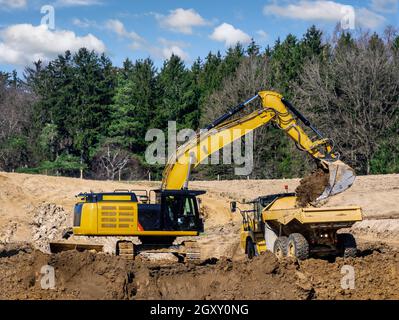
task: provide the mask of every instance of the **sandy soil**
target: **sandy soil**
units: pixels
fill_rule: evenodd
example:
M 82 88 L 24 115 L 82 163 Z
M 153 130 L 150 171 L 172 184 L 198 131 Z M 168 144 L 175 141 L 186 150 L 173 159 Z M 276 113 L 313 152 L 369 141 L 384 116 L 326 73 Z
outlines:
M 108 191 L 116 189 L 149 189 L 158 187 L 160 183 L 152 182 L 118 183 L 0 172 L 0 271 L 1 277 L 0 298 L 10 299 L 19 298 L 81 299 L 85 298 L 102 299 L 196 298 L 201 299 L 341 299 L 352 298 L 369 299 L 380 298 L 384 299 L 398 298 L 399 256 L 397 250 L 399 246 L 399 208 L 396 203 L 399 198 L 399 175 L 365 176 L 358 177 L 351 189 L 330 199 L 324 206 L 340 206 L 353 205 L 362 207 L 365 220 L 354 225 L 352 229 L 362 250 L 358 258 L 346 262 L 339 258 L 332 262 L 314 259 L 303 262 L 286 261 L 278 262 L 269 253 L 248 263 L 239 246 L 240 215 L 229 213 L 229 201 L 254 198 L 261 195 L 284 192 L 284 186 L 288 185 L 289 191 L 295 191 L 300 179 L 275 180 L 194 181 L 189 188 L 208 190 L 201 200 L 205 219 L 205 234 L 197 238 L 201 246 L 202 265 L 169 264 L 164 266 L 154 265 L 138 260 L 133 264 L 114 256 L 103 254 L 69 252 L 53 255 L 43 253 L 44 244 L 35 238 L 58 237 L 62 228 L 72 223 L 72 210 L 77 193 L 87 191 Z M 56 290 L 46 291 L 40 290 L 39 281 L 40 266 L 47 263 L 55 267 L 59 285 Z M 348 262 L 354 266 L 359 277 L 357 290 L 340 290 L 341 267 Z M 192 290 L 192 283 L 196 286 L 197 290 Z
M 70 251 L 52 255 L 47 255 L 27 247 L 15 250 L 9 248 L 0 254 L 0 272 L 1 276 L 0 299 L 229 299 L 364 299 L 399 299 L 399 252 L 390 249 L 378 250 L 371 248 L 361 251 L 360 258 L 348 259 L 337 258 L 334 262 L 318 259 L 311 259 L 301 262 L 287 259 L 279 261 L 269 252 L 255 258 L 251 261 L 245 260 L 239 262 L 228 259 L 210 259 L 198 264 L 154 264 L 137 259 L 133 262 L 120 257 L 103 254 Z M 40 270 L 43 265 L 53 266 L 55 273 L 55 289 L 42 290 Z M 341 287 L 343 265 L 351 265 L 355 271 L 354 289 L 345 289 Z

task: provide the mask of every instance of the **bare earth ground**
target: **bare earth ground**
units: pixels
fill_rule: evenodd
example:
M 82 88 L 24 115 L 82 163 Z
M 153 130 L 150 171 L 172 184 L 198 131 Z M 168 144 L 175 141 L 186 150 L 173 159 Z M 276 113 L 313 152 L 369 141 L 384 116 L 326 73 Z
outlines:
M 138 260 L 133 263 L 107 254 L 68 252 L 52 255 L 47 254 L 43 242 L 59 237 L 62 228 L 71 224 L 72 210 L 75 200 L 74 196 L 82 191 L 108 191 L 116 189 L 130 189 L 157 188 L 159 183 L 139 182 L 132 184 L 0 172 L 0 299 L 87 299 L 180 299 L 184 298 L 215 299 L 399 299 L 399 208 L 396 203 L 399 198 L 399 175 L 384 175 L 358 177 L 353 187 L 344 193 L 331 198 L 324 206 L 339 206 L 354 205 L 362 207 L 365 221 L 355 224 L 351 231 L 355 234 L 361 250 L 358 258 L 346 260 L 338 258 L 334 261 L 315 259 L 299 262 L 289 260 L 278 262 L 272 254 L 265 254 L 249 262 L 245 258 L 238 245 L 241 216 L 229 212 L 229 201 L 254 198 L 261 195 L 284 192 L 284 185 L 288 185 L 290 191 L 294 191 L 300 179 L 279 180 L 192 181 L 190 188 L 208 190 L 202 198 L 205 219 L 205 234 L 198 238 L 202 249 L 202 262 L 197 265 L 187 265 L 175 263 L 163 264 Z M 41 290 L 40 285 L 40 267 L 48 263 L 55 267 L 57 283 L 55 290 Z M 341 290 L 341 267 L 345 264 L 353 265 L 356 271 L 356 290 Z

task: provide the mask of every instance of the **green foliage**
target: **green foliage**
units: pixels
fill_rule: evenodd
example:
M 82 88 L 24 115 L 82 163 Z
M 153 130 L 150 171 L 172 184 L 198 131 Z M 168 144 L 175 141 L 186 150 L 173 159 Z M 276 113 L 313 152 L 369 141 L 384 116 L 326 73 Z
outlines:
M 253 39 L 245 49 L 240 43 L 223 52 L 209 53 L 204 59 L 198 58 L 188 67 L 178 56 L 172 55 L 157 71 L 151 58 L 133 61 L 126 59 L 121 67 L 114 67 L 109 58 L 83 48 L 73 54 L 67 51 L 46 65 L 39 61 L 25 71 L 25 82 L 18 78 L 16 72 L 0 73 L 0 169 L 39 173 L 77 175 L 82 167 L 90 177 L 105 177 L 104 172 L 99 172 L 98 154 L 107 142 L 117 146 L 136 161 L 126 171 L 126 177 L 144 177 L 150 170 L 153 178 L 160 179 L 163 166 L 151 166 L 145 163 L 144 155 L 147 145 L 144 138 L 148 129 L 157 128 L 166 132 L 168 121 L 177 121 L 177 129 L 188 128 L 196 130 L 234 105 L 260 89 L 277 90 L 290 99 L 295 99 L 307 92 L 312 93 L 297 106 L 322 126 L 328 136 L 335 134 L 345 156 L 363 172 L 382 173 L 399 172 L 397 136 L 397 113 L 393 113 L 389 121 L 382 124 L 377 112 L 375 117 L 370 112 L 379 106 L 382 113 L 386 113 L 397 107 L 397 97 L 395 71 L 373 72 L 385 64 L 391 63 L 396 69 L 399 50 L 399 36 L 394 37 L 389 44 L 378 34 L 358 37 L 347 31 L 337 32 L 329 43 L 324 40 L 322 31 L 312 25 L 301 38 L 290 34 L 263 50 Z M 251 177 L 264 178 L 295 177 L 309 169 L 309 163 L 302 154 L 294 151 L 294 145 L 279 129 L 269 126 L 255 135 L 255 167 Z M 205 179 L 234 177 L 233 165 L 199 166 L 194 176 Z M 360 138 L 364 133 L 364 128 L 357 131 L 353 128 L 360 123 L 366 124 L 372 133 L 366 142 Z M 354 77 L 362 71 L 365 85 L 355 85 Z M 357 108 L 354 113 L 355 101 L 370 101 L 367 108 Z M 367 62 L 358 59 L 359 54 L 365 50 Z M 355 99 L 348 99 L 356 90 L 363 90 Z M 362 114 L 369 114 L 369 121 L 358 120 Z M 314 79 L 314 73 L 321 66 L 320 78 Z M 334 128 L 325 127 L 323 123 L 330 123 L 334 117 Z M 349 75 L 345 73 L 350 67 L 359 69 Z M 344 118 L 332 110 L 339 110 L 348 116 Z M 372 89 L 382 93 L 368 97 Z M 381 59 L 389 49 L 388 60 Z M 223 97 L 212 101 L 213 96 Z M 336 126 L 344 129 L 333 131 Z M 128 173 L 135 170 L 141 174 Z M 341 70 L 336 69 L 341 63 Z M 366 151 L 365 144 L 370 146 Z
M 32 168 L 19 168 L 15 171 L 22 173 L 45 173 L 51 175 L 55 174 L 72 175 L 77 172 L 78 172 L 82 169 L 83 170 L 87 168 L 87 165 L 81 163 L 79 158 L 69 155 L 63 154 L 53 161 L 43 161 L 38 167 Z
M 111 119 L 108 131 L 108 135 L 115 142 L 134 153 L 141 153 L 145 151 L 146 144 L 144 139 L 146 131 L 150 124 L 150 120 L 154 117 L 154 107 L 156 99 L 156 81 L 155 77 L 156 73 L 153 63 L 149 58 L 143 61 L 139 60 L 132 64 L 125 62 L 123 71 L 119 73 L 116 91 L 111 108 Z
M 44 159 L 55 159 L 57 155 L 65 152 L 78 156 L 82 156 L 86 163 L 90 162 L 90 155 L 96 147 L 109 126 L 110 116 L 110 106 L 114 93 L 116 78 L 115 70 L 110 60 L 104 55 L 99 56 L 93 51 L 91 52 L 85 49 L 80 49 L 73 57 L 69 51 L 50 62 L 45 68 L 38 62 L 35 69 L 27 69 L 27 80 L 37 95 L 41 97 L 35 106 L 35 119 L 36 130 L 43 139 L 48 133 L 49 128 L 47 124 L 51 125 L 53 137 L 57 137 L 56 141 L 52 141 L 53 145 L 49 147 L 44 155 Z M 45 131 L 41 132 L 43 127 Z
M 165 62 L 157 78 L 158 97 L 156 101 L 155 109 L 152 126 L 156 128 L 167 128 L 169 119 L 177 122 L 177 129 L 188 128 L 195 128 L 198 126 L 199 116 L 198 102 L 196 99 L 196 93 L 193 87 L 193 80 L 189 70 L 185 66 L 182 60 L 177 55 L 172 55 L 170 59 Z
M 378 150 L 374 155 L 370 162 L 371 172 L 373 174 L 380 174 L 399 173 L 399 144 L 397 140 L 396 143 L 390 144 L 385 142 L 381 143 Z

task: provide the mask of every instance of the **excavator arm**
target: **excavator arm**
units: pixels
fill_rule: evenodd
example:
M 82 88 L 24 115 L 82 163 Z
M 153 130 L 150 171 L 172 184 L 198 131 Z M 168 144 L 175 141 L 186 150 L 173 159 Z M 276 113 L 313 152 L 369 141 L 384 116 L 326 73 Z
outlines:
M 351 186 L 355 178 L 354 170 L 339 160 L 339 155 L 333 152 L 333 147 L 331 141 L 323 137 L 321 133 L 297 110 L 284 98 L 280 94 L 269 91 L 261 91 L 255 96 L 234 108 L 217 119 L 211 124 L 177 149 L 176 154 L 169 158 L 163 174 L 162 189 L 176 190 L 187 188 L 191 170 L 201 163 L 212 154 L 245 135 L 251 131 L 272 121 L 295 142 L 298 148 L 306 152 L 318 162 L 330 175 L 329 184 L 318 200 L 324 199 L 334 194 L 342 192 Z M 234 119 L 230 119 L 236 114 L 241 111 L 251 102 L 259 97 L 263 103 L 261 108 L 247 115 Z M 296 118 L 300 120 L 317 135 L 317 140 L 312 140 L 297 122 Z

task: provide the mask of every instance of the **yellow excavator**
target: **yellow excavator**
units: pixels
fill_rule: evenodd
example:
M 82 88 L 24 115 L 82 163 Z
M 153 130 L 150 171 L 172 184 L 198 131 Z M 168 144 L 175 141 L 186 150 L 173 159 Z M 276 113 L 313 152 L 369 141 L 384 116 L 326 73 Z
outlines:
M 296 143 L 297 147 L 311 155 L 329 176 L 329 182 L 324 191 L 317 200 L 321 200 L 345 190 L 351 186 L 355 178 L 354 171 L 339 160 L 339 156 L 334 152 L 331 141 L 323 136 L 292 104 L 279 94 L 271 91 L 262 91 L 253 97 L 231 109 L 225 114 L 218 118 L 177 149 L 176 154 L 169 158 L 164 170 L 161 188 L 149 192 L 141 190 L 118 190 L 106 193 L 82 193 L 77 196 L 79 200 L 74 209 L 73 236 L 114 236 L 122 238 L 116 244 L 115 253 L 121 255 L 134 256 L 143 251 L 152 252 L 173 252 L 187 260 L 199 258 L 199 250 L 194 241 L 189 241 L 176 245 L 175 241 L 177 237 L 198 236 L 204 229 L 197 197 L 206 192 L 199 190 L 189 190 L 188 185 L 191 171 L 212 154 L 257 128 L 273 122 Z M 99 246 L 62 241 L 50 243 L 51 252 L 56 252 L 67 249 L 90 249 L 101 250 Z M 237 114 L 242 111 L 253 101 L 261 98 L 261 108 L 243 116 Z M 300 120 L 316 134 L 318 138 L 312 141 L 296 120 Z M 130 240 L 123 237 L 137 237 L 142 244 L 135 244 Z

